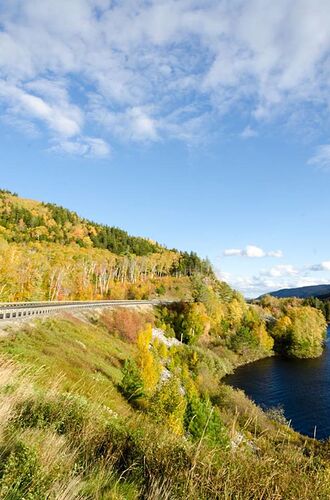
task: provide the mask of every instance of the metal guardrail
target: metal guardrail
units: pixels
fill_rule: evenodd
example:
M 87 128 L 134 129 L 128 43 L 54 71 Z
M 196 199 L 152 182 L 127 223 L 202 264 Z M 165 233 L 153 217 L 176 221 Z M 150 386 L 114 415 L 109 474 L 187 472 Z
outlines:
M 109 300 L 107 301 L 71 301 L 61 302 L 57 301 L 51 302 L 26 302 L 0 303 L 0 322 L 5 321 L 14 321 L 37 317 L 45 316 L 57 313 L 61 311 L 80 309 L 92 309 L 108 307 L 126 307 L 142 305 L 157 305 L 169 303 L 174 301 L 158 300 Z

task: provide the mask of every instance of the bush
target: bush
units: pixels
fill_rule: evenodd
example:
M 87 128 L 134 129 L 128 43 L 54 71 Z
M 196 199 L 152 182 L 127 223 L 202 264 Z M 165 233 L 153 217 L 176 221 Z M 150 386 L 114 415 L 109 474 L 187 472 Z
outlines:
M 53 399 L 41 396 L 28 399 L 22 403 L 17 408 L 17 415 L 14 423 L 18 426 L 25 428 L 31 427 L 46 428 L 52 426 L 58 434 L 65 434 L 69 432 L 78 432 L 82 429 L 88 414 L 88 410 L 87 401 L 83 398 L 79 396 L 67 395 L 60 395 L 57 399 Z
M 201 399 L 194 395 L 188 402 L 184 419 L 186 431 L 191 435 L 194 440 L 205 439 L 210 445 L 217 446 L 229 446 L 229 441 L 228 436 L 217 409 L 212 406 L 211 402 L 207 399 Z
M 150 411 L 154 416 L 156 420 L 170 427 L 175 433 L 179 435 L 183 433 L 183 422 L 186 406 L 186 401 L 181 387 L 180 386 L 179 381 L 172 376 L 168 381 L 162 383 L 151 399 L 150 404 Z
M 229 339 L 229 347 L 239 354 L 243 354 L 247 350 L 253 350 L 259 348 L 265 351 L 270 351 L 273 347 L 274 342 L 272 338 L 268 333 L 266 329 L 265 324 L 258 312 L 251 308 L 248 308 L 245 312 L 239 327 L 237 329 L 236 333 Z
M 47 487 L 49 482 L 42 470 L 36 454 L 35 450 L 27 446 L 21 442 L 17 442 L 6 457 L 1 456 L 0 467 L 0 498 L 11 500 L 38 500 L 42 498 L 46 498 Z
M 101 316 L 101 321 L 111 333 L 117 333 L 122 339 L 135 344 L 139 332 L 144 329 L 151 320 L 151 315 L 145 314 L 133 310 L 121 308 L 116 310 L 103 312 Z
M 165 323 L 169 329 L 169 331 L 173 330 L 177 339 L 187 344 L 194 344 L 198 339 L 207 329 L 209 325 L 209 321 L 204 304 L 200 303 L 187 303 L 181 302 L 179 303 L 175 303 L 168 306 L 159 308 L 159 323 Z
M 123 377 L 120 385 L 120 389 L 122 393 L 128 401 L 133 402 L 143 397 L 144 395 L 144 385 L 139 370 L 135 361 L 133 360 L 127 360 L 125 363 L 122 373 L 123 373 Z

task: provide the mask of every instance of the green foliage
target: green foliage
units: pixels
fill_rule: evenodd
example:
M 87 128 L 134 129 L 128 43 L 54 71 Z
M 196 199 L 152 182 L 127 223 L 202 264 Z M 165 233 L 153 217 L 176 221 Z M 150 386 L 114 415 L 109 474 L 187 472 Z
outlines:
M 200 274 L 204 276 L 214 277 L 214 273 L 210 261 L 206 259 L 204 260 L 199 258 L 195 252 L 180 252 L 180 256 L 179 260 L 174 263 L 172 267 L 172 275 L 180 276 L 181 275 L 188 276 L 192 276 L 196 274 Z
M 122 373 L 123 373 L 123 377 L 120 386 L 121 391 L 128 401 L 133 402 L 141 398 L 145 395 L 144 390 L 144 385 L 139 370 L 135 361 L 133 360 L 126 360 Z
M 239 328 L 235 334 L 230 339 L 230 348 L 236 352 L 242 354 L 245 349 L 252 349 L 258 347 L 258 340 L 254 334 L 254 330 L 250 328 L 250 326 L 243 323 Z
M 0 191 L 3 204 L 0 208 L 0 226 L 9 230 L 4 234 L 8 242 L 20 242 L 41 241 L 65 244 L 75 243 L 85 247 L 93 246 L 97 248 L 106 249 L 117 255 L 130 254 L 144 256 L 162 251 L 161 246 L 144 238 L 131 236 L 126 232 L 118 228 L 95 223 L 81 218 L 74 212 L 55 204 L 31 202 L 27 204 L 22 200 L 8 191 Z M 40 231 L 34 231 L 37 227 Z
M 310 297 L 308 298 L 303 300 L 302 303 L 304 305 L 316 308 L 322 312 L 325 318 L 328 323 L 330 322 L 330 301 L 327 299 L 322 299 L 322 300 L 316 297 Z
M 149 412 L 154 415 L 154 417 L 157 421 L 170 427 L 171 430 L 177 434 L 183 434 L 183 421 L 186 405 L 186 401 L 180 383 L 173 375 L 169 380 L 162 382 L 151 399 Z
M 166 290 L 165 286 L 162 283 L 160 286 L 156 288 L 156 291 L 159 296 L 163 296 L 165 294 Z
M 69 432 L 81 432 L 87 413 L 87 403 L 86 399 L 75 395 L 63 395 L 55 399 L 43 398 L 42 396 L 25 400 L 22 404 L 17 407 L 18 411 L 15 425 L 23 428 L 32 427 L 43 428 L 52 427 L 58 434 L 65 434 Z
M 8 195 L 10 196 L 17 197 L 18 195 L 18 194 L 5 189 L 0 189 L 0 197 L 4 197 L 4 198 L 8 196 Z
M 211 402 L 206 397 L 205 399 L 194 396 L 188 400 L 184 420 L 186 430 L 192 437 L 195 440 L 205 439 L 211 446 L 222 446 L 229 447 L 229 439 L 226 429 L 221 420 L 218 410 L 212 406 Z
M 111 227 L 97 224 L 93 224 L 93 226 L 96 230 L 96 234 L 90 235 L 91 240 L 96 248 L 101 248 L 106 249 L 116 254 L 128 254 L 130 253 L 136 255 L 143 256 L 160 251 L 160 246 L 142 238 L 129 236 L 127 232 L 115 227 Z
M 196 342 L 206 330 L 209 321 L 204 304 L 200 303 L 187 303 L 182 302 L 178 303 L 175 303 L 165 306 L 158 307 L 158 315 L 160 324 L 165 323 L 170 332 L 174 331 L 176 338 L 186 344 L 192 344 Z
M 3 451 L 0 463 L 0 498 L 8 500 L 38 500 L 46 497 L 47 488 L 49 480 L 42 470 L 36 452 L 33 448 L 29 447 L 22 442 L 18 441 L 6 455 Z
M 273 346 L 273 341 L 266 330 L 264 321 L 261 318 L 259 313 L 254 308 L 250 307 L 245 311 L 242 319 L 234 335 L 231 336 L 229 340 L 229 347 L 239 354 L 243 354 L 247 350 L 251 350 L 259 348 L 270 352 Z

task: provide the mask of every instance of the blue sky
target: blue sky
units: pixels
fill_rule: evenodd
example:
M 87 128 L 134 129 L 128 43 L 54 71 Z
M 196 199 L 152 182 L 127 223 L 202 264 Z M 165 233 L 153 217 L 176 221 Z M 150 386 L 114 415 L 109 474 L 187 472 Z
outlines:
M 86 217 L 155 239 L 171 247 L 196 251 L 211 259 L 219 275 L 249 297 L 278 288 L 330 282 L 329 188 L 330 172 L 329 100 L 330 92 L 330 5 L 328 1 L 294 0 L 267 1 L 123 0 L 119 2 L 104 0 L 3 0 L 0 5 L 0 185 L 27 197 L 55 202 L 75 210 Z

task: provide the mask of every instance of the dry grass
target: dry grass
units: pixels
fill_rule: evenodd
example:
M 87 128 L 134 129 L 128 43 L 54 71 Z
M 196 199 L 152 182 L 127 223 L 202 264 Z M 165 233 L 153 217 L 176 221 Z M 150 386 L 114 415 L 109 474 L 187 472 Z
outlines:
M 98 379 L 96 368 L 103 368 L 107 374 L 112 357 L 118 359 L 132 350 L 132 346 L 111 335 L 104 325 L 76 324 L 60 320 L 49 320 L 36 327 L 6 340 L 6 355 L 0 355 L 0 498 L 15 500 L 48 498 L 62 500 L 94 499 L 133 500 L 172 500 L 186 498 L 190 500 L 225 499 L 309 500 L 330 498 L 330 464 L 328 446 L 303 438 L 286 426 L 272 421 L 240 391 L 221 385 L 213 396 L 213 402 L 218 406 L 230 437 L 242 436 L 240 442 L 233 448 L 211 447 L 202 438 L 194 444 L 186 436 L 175 436 L 166 427 L 154 422 L 150 416 L 127 408 L 110 377 Z M 79 380 L 76 375 L 84 370 L 89 374 Z M 15 356 L 23 365 L 13 362 L 8 353 Z M 24 368 L 28 362 L 36 368 Z M 82 342 L 87 348 L 82 348 L 76 341 Z M 108 389 L 112 397 L 103 394 Z M 111 400 L 114 406 L 104 405 Z M 52 355 L 58 364 L 52 362 Z

